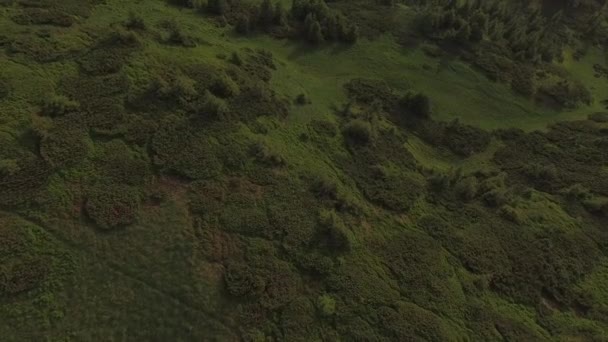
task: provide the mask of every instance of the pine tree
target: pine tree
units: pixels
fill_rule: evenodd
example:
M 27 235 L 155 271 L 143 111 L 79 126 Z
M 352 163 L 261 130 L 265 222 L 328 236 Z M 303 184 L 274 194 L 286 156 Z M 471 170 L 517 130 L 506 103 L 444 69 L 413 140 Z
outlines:
M 311 25 L 308 30 L 308 39 L 311 43 L 316 44 L 321 44 L 324 40 L 324 39 L 321 27 L 318 21 L 315 20 Z
M 344 36 L 344 40 L 345 42 L 353 44 L 354 43 L 358 40 L 359 36 L 359 30 L 357 25 L 351 25 L 347 32 L 345 38 Z
M 283 6 L 281 2 L 280 1 L 275 4 L 273 23 L 278 26 L 282 27 L 286 27 L 290 24 L 288 24 L 287 13 Z
M 266 27 L 270 26 L 273 22 L 275 15 L 274 10 L 272 4 L 270 0 L 263 0 L 261 4 L 260 3 L 259 14 L 259 22 L 262 27 Z
M 212 13 L 218 15 L 224 15 L 228 12 L 229 6 L 228 2 L 225 0 L 209 0 L 207 6 L 207 10 Z
M 244 15 L 241 15 L 237 20 L 236 26 L 235 28 L 238 33 L 244 35 L 248 34 L 250 31 L 250 22 L 248 16 Z

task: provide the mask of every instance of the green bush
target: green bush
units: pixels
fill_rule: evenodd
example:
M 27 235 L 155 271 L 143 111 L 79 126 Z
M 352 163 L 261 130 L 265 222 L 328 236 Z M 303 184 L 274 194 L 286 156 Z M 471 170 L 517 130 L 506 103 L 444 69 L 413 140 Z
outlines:
M 317 309 L 321 316 L 326 317 L 330 317 L 334 315 L 336 311 L 336 303 L 335 299 L 331 296 L 327 294 L 326 294 L 319 296 L 317 299 Z
M 418 117 L 423 118 L 430 118 L 432 112 L 430 99 L 427 95 L 420 93 L 415 94 L 411 93 L 408 93 L 400 99 L 400 103 L 401 107 L 409 111 Z
M 325 233 L 326 233 L 328 246 L 331 250 L 347 252 L 351 250 L 353 246 L 353 242 L 354 237 L 352 233 L 345 225 L 342 219 L 333 211 L 322 210 L 319 215 L 319 222 Z
M 269 166 L 276 167 L 281 167 L 286 165 L 286 161 L 282 155 L 277 152 L 272 150 L 269 146 L 261 142 L 257 142 L 251 146 L 251 152 L 254 157 L 260 162 Z
M 210 88 L 211 92 L 216 95 L 222 98 L 228 98 L 233 97 L 239 95 L 240 91 L 239 85 L 233 80 L 228 76 L 222 73 L 213 83 Z
M 226 117 L 230 110 L 226 101 L 216 96 L 212 93 L 210 91 L 206 91 L 203 97 L 202 102 L 202 107 L 198 109 L 198 110 L 203 117 L 214 119 L 222 119 Z

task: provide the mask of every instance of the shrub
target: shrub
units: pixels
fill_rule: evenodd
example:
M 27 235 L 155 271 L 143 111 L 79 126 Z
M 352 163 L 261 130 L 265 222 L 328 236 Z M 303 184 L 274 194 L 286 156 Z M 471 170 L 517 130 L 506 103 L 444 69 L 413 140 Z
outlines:
M 517 224 L 522 224 L 524 221 L 524 217 L 520 211 L 513 207 L 509 205 L 505 205 L 500 208 L 500 213 L 502 217 L 508 220 Z
M 228 12 L 230 8 L 229 3 L 225 0 L 208 0 L 206 10 L 213 14 L 218 15 L 224 15 Z
M 227 98 L 239 95 L 240 91 L 239 85 L 228 76 L 223 74 L 218 77 L 211 86 L 211 91 L 216 95 L 222 98 Z
M 240 66 L 241 66 L 245 63 L 239 53 L 235 51 L 236 52 L 232 52 L 230 59 L 230 62 L 235 65 Z
M 306 105 L 311 103 L 311 102 L 306 95 L 302 93 L 297 96 L 295 100 L 295 103 L 301 106 Z
M 201 113 L 206 117 L 210 118 L 221 119 L 225 117 L 229 113 L 229 109 L 227 103 L 222 99 L 216 96 L 212 93 L 210 91 L 206 91 L 204 95 L 203 100 L 202 108 L 200 109 Z
M 224 273 L 224 280 L 226 288 L 231 295 L 238 297 L 254 294 L 259 294 L 262 292 L 265 285 L 264 279 L 255 275 L 251 267 L 243 263 L 237 262 L 232 262 L 228 264 Z
M 370 143 L 372 139 L 372 130 L 371 125 L 367 122 L 358 119 L 354 119 L 346 125 L 345 125 L 342 131 L 345 137 L 352 143 L 364 145 Z
M 316 133 L 320 135 L 330 137 L 334 137 L 337 135 L 338 131 L 336 126 L 333 122 L 324 120 L 312 120 L 310 123 L 311 126 Z
M 422 118 L 429 118 L 431 115 L 431 106 L 430 99 L 425 95 L 421 93 L 413 94 L 408 92 L 400 101 L 400 105 L 415 115 Z
M 331 296 L 327 294 L 326 294 L 319 296 L 317 300 L 317 309 L 320 315 L 324 317 L 329 317 L 334 315 L 336 311 L 336 303 L 335 299 Z
M 247 15 L 243 14 L 238 17 L 235 27 L 236 32 L 240 34 L 245 35 L 249 34 L 251 27 L 250 23 L 249 18 Z
M 460 197 L 465 200 L 472 200 L 477 195 L 478 189 L 478 182 L 476 177 L 471 176 L 462 179 L 457 182 L 455 188 L 456 194 Z
M 182 31 L 177 22 L 173 20 L 167 20 L 162 23 L 162 27 L 168 31 L 168 35 L 165 41 L 166 43 L 188 47 L 195 47 L 196 43 L 194 39 Z
M 42 106 L 41 113 L 46 116 L 55 117 L 64 115 L 68 113 L 77 111 L 80 107 L 79 103 L 70 99 L 65 96 L 59 95 L 54 95 L 43 101 Z
M 604 123 L 608 122 L 608 112 L 595 112 L 597 113 L 590 114 L 588 118 L 590 120 L 600 123 Z M 2 97 L 1 94 L 1 89 L 0 92 L 0 98 Z M 0 90 L 1 88 L 1 82 L 0 84 Z
M 322 228 L 323 228 L 327 238 L 328 247 L 332 250 L 341 251 L 350 251 L 353 245 L 353 233 L 345 226 L 343 221 L 334 211 L 322 210 L 319 215 L 319 221 Z
M 313 183 L 311 187 L 312 192 L 314 193 L 317 198 L 334 200 L 338 199 L 338 189 L 336 183 L 329 179 L 322 177 L 318 177 Z
M 269 166 L 278 167 L 286 165 L 286 161 L 281 155 L 276 152 L 272 150 L 265 144 L 261 142 L 257 142 L 251 146 L 251 151 L 254 157 L 260 162 Z
M 127 186 L 107 185 L 103 185 L 92 189 L 87 193 L 85 208 L 88 217 L 93 220 L 98 227 L 104 230 L 109 230 L 133 224 L 136 220 L 138 209 L 139 209 L 140 197 L 137 191 Z

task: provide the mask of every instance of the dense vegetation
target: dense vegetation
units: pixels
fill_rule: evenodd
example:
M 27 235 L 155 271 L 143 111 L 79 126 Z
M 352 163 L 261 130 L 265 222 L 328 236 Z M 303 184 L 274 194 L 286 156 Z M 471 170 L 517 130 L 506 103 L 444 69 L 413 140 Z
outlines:
M 201 0 L 0 0 L 0 341 L 143 340 L 352 341 L 603 341 L 608 339 L 608 125 L 607 1 L 429 1 L 299 0 L 292 1 Z

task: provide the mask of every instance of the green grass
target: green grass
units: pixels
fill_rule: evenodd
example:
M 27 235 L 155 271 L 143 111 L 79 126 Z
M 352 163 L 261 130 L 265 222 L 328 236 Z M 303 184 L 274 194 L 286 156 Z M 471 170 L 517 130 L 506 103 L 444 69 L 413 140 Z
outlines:
M 151 176 L 130 185 L 141 198 L 136 223 L 110 231 L 101 231 L 85 214 L 88 187 L 101 185 L 105 165 L 101 145 L 120 138 L 125 128 L 85 135 L 92 154 L 76 164 L 52 173 L 37 199 L 20 208 L 16 225 L 35 234 L 30 249 L 53 259 L 51 276 L 33 293 L 0 302 L 5 305 L 0 311 L 16 328 L 0 324 L 9 340 L 20 340 L 17 330 L 27 330 L 29 315 L 38 326 L 30 338 L 56 340 L 203 340 L 213 335 L 219 340 L 238 340 L 240 325 L 259 328 L 261 334 L 280 336 L 289 322 L 284 315 L 294 303 L 307 303 L 324 292 L 337 299 L 336 312 L 324 317 L 297 312 L 305 329 L 324 327 L 316 339 L 331 339 L 341 323 L 378 327 L 385 323 L 379 313 L 398 309 L 397 301 L 407 302 L 412 321 L 399 322 L 421 330 L 435 328 L 449 340 L 465 340 L 470 331 L 465 310 L 471 298 L 485 303 L 493 319 L 518 325 L 531 332 L 525 338 L 549 339 L 549 333 L 537 322 L 540 318 L 532 305 L 517 304 L 478 284 L 470 284 L 473 278 L 491 278 L 493 274 L 473 274 L 450 248 L 461 244 L 470 231 L 518 233 L 519 227 L 498 217 L 499 209 L 487 206 L 479 197 L 466 201 L 455 198 L 451 186 L 431 195 L 424 173 L 415 167 L 397 165 L 409 151 L 418 166 L 441 171 L 461 168 L 464 174 L 504 171 L 492 159 L 506 145 L 495 137 L 486 149 L 465 159 L 426 142 L 378 113 L 372 125 L 374 134 L 368 152 L 348 146 L 340 130 L 347 121 L 334 113 L 348 100 L 343 86 L 355 77 L 382 80 L 401 94 L 410 89 L 427 94 L 433 101 L 433 119 L 448 121 L 455 119 L 486 129 L 517 127 L 528 131 L 545 129 L 555 121 L 580 119 L 599 106 L 560 113 L 537 105 L 513 93 L 506 85 L 491 81 L 462 61 L 429 57 L 418 48 L 404 48 L 389 36 L 361 40 L 353 46 L 327 45 L 319 47 L 257 35 L 242 38 L 200 13 L 167 5 L 161 0 L 134 1 L 108 0 L 94 8 L 90 17 L 67 29 L 58 29 L 64 50 L 72 52 L 70 61 L 41 64 L 22 56 L 0 55 L 0 77 L 11 79 L 12 93 L 0 103 L 0 129 L 16 139 L 29 129 L 41 99 L 54 91 L 61 77 L 79 74 L 75 62 L 108 27 L 122 22 L 131 10 L 142 16 L 151 30 L 140 34 L 144 46 L 133 54 L 124 70 L 134 89 L 143 90 L 159 70 L 173 71 L 199 63 L 219 70 L 228 66 L 224 56 L 250 48 L 271 51 L 277 67 L 269 86 L 290 102 L 303 93 L 313 102 L 302 106 L 293 104 L 286 118 L 261 116 L 249 122 L 224 123 L 229 129 L 192 121 L 191 132 L 209 134 L 211 154 L 235 153 L 244 168 L 202 177 L 200 193 L 192 183 L 150 163 Z M 522 213 L 525 229 L 546 233 L 549 229 L 582 232 L 583 223 L 562 207 L 561 198 L 536 191 L 527 199 L 518 197 L 513 205 Z M 379 191 L 390 192 L 399 179 L 408 179 L 421 189 L 410 210 L 390 209 L 366 199 L 364 182 L 380 182 Z M 262 294 L 236 298 L 226 292 L 224 276 L 228 264 L 236 260 L 260 274 L 242 281 Z M 597 98 L 608 89 L 606 81 L 593 78 L 591 64 L 601 62 L 601 53 L 594 49 L 581 62 L 566 61 L 564 66 L 591 87 Z M 197 41 L 196 48 L 163 45 L 153 33 L 166 18 L 175 18 L 183 32 Z M 326 246 L 336 232 L 322 230 L 316 216 L 319 211 L 336 213 L 351 250 L 346 252 Z M 580 290 L 604 305 L 606 294 L 596 287 L 606 279 L 604 265 L 577 284 Z M 310 183 L 317 178 L 329 179 L 341 197 L 324 201 L 313 196 Z M 379 142 L 390 129 L 407 135 L 407 142 L 386 153 Z M 246 149 L 257 141 L 281 162 L 264 166 Z M 447 233 L 423 230 L 417 223 L 425 216 L 443 218 L 449 225 Z M 575 330 L 603 325 L 561 313 L 554 320 Z M 304 270 L 310 254 L 329 262 L 331 274 L 321 276 Z M 11 35 L 30 35 L 6 18 L 16 9 L 0 8 L 0 28 Z M 314 131 L 313 119 L 335 123 L 335 137 Z M 183 115 L 184 110 L 171 108 L 162 113 L 142 113 L 159 124 L 169 114 Z M 355 173 L 368 166 L 380 165 L 379 174 L 363 181 Z M 351 213 L 335 204 L 342 199 L 358 209 Z M 198 213 L 191 204 L 198 195 L 204 203 Z M 151 159 L 146 145 L 131 148 Z M 228 142 L 244 151 L 220 150 Z M 431 239 L 434 234 L 446 233 L 449 240 Z M 394 270 L 385 257 L 401 262 Z M 272 305 L 269 316 L 259 305 Z M 30 142 L 31 153 L 37 154 L 37 144 Z M 120 178 L 121 169 L 106 171 Z M 297 215 L 309 215 L 304 224 Z

